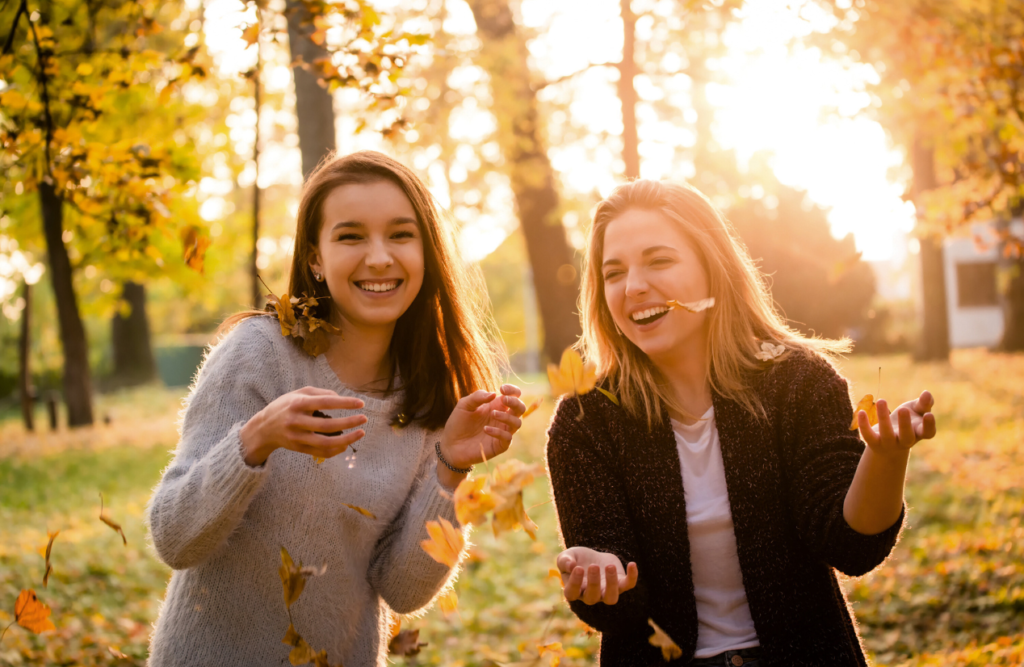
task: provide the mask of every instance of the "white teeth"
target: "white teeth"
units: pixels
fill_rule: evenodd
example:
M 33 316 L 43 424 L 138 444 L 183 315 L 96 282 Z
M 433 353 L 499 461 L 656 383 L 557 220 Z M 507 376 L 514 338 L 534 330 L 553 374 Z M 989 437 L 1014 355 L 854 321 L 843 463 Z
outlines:
M 659 306 L 661 307 L 656 307 L 635 313 L 631 316 L 634 321 L 639 321 L 667 311 L 667 307 Z
M 364 283 L 359 283 L 359 287 L 365 291 L 378 292 L 382 292 L 389 291 L 397 287 L 397 282 L 383 283 L 384 284 L 376 283 Z

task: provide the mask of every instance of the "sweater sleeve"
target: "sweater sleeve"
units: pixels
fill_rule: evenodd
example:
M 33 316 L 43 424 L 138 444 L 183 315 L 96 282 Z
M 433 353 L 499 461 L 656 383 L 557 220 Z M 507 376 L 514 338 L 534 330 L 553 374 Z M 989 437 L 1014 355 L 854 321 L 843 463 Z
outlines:
M 899 517 L 891 527 L 876 535 L 862 535 L 849 526 L 843 514 L 844 502 L 865 448 L 856 431 L 849 430 L 853 412 L 846 380 L 825 362 L 816 360 L 809 365 L 803 376 L 797 383 L 787 410 L 787 420 L 796 435 L 792 444 L 793 473 L 792 490 L 796 522 L 802 538 L 809 548 L 831 566 L 850 576 L 861 576 L 881 564 L 890 553 L 899 536 L 906 513 L 905 505 Z
M 614 606 L 600 602 L 590 606 L 579 600 L 569 603 L 572 610 L 580 619 L 602 633 L 645 624 L 648 617 L 648 595 L 643 568 L 639 561 L 639 549 L 633 531 L 620 480 L 602 454 L 586 424 L 577 418 L 579 408 L 574 400 L 562 400 L 548 432 L 547 463 L 561 536 L 565 547 L 579 546 L 617 555 L 625 567 L 629 562 L 638 562 L 639 577 L 635 588 L 622 594 Z
M 250 502 L 269 473 L 270 463 L 251 468 L 243 459 L 239 429 L 257 412 L 278 396 L 267 380 L 278 374 L 266 370 L 265 365 L 273 356 L 272 345 L 258 323 L 250 319 L 243 322 L 208 354 L 186 403 L 179 442 L 174 458 L 155 490 L 147 513 L 154 547 L 160 559 L 174 569 L 185 569 L 200 564 L 220 547 L 240 522 Z
M 417 479 L 401 510 L 379 540 L 371 557 L 369 572 L 369 583 L 394 612 L 406 615 L 427 606 L 453 575 L 455 569 L 437 562 L 422 549 L 420 542 L 429 538 L 425 522 L 444 518 L 457 528 L 461 526 L 456 518 L 452 496 L 438 481 L 434 458 L 427 455 L 421 465 Z

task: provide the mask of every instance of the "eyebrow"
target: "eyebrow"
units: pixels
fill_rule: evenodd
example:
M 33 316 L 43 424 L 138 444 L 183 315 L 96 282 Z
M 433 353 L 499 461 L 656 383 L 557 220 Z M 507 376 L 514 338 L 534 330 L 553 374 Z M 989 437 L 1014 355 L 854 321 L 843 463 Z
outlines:
M 642 256 L 646 257 L 647 256 L 654 253 L 665 250 L 674 252 L 678 251 L 674 247 L 663 245 L 658 245 L 647 248 L 642 251 Z M 614 258 L 607 260 L 602 264 L 602 268 L 609 265 L 617 265 L 623 263 L 618 259 Z
M 365 227 L 364 223 L 356 221 L 343 221 L 337 223 L 332 226 L 332 231 L 342 228 L 354 228 Z M 418 225 L 416 219 L 405 217 L 391 219 L 387 224 L 393 226 L 408 224 Z

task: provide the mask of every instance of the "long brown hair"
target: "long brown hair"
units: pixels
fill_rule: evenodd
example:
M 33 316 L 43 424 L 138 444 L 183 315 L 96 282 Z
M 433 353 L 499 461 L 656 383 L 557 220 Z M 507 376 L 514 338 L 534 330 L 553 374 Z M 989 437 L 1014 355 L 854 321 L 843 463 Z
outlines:
M 389 351 L 393 371 L 400 375 L 404 392 L 402 407 L 393 420 L 401 426 L 418 419 L 430 430 L 443 427 L 460 397 L 478 389 L 498 387 L 498 368 L 505 362 L 489 311 L 486 289 L 478 271 L 459 260 L 455 244 L 452 223 L 414 171 L 380 152 L 362 151 L 344 156 L 325 158 L 305 183 L 299 207 L 288 294 L 327 297 L 318 303 L 316 317 L 330 319 L 332 304 L 326 284 L 316 281 L 308 261 L 317 247 L 323 220 L 323 202 L 339 186 L 389 181 L 401 188 L 413 207 L 423 237 L 424 280 L 417 296 L 396 323 Z M 249 311 L 230 316 L 220 328 L 226 332 L 245 318 L 264 313 Z M 394 378 L 389 378 L 387 392 L 394 391 Z
M 764 409 L 750 383 L 750 374 L 763 371 L 768 365 L 755 357 L 763 341 L 784 345 L 786 354 L 817 354 L 829 359 L 850 349 L 850 341 L 809 338 L 788 326 L 774 306 L 764 278 L 732 226 L 702 193 L 688 185 L 639 179 L 618 187 L 597 206 L 590 231 L 582 283 L 581 304 L 583 335 L 580 345 L 585 357 L 595 362 L 599 374 L 605 378 L 633 418 L 645 418 L 649 426 L 661 420 L 664 405 L 686 415 L 673 399 L 663 379 L 647 355 L 617 331 L 605 299 L 602 271 L 605 231 L 609 223 L 631 209 L 656 210 L 680 227 L 699 257 L 708 278 L 710 294 L 716 305 L 707 312 L 709 330 L 706 373 L 714 392 L 735 401 L 757 417 L 764 417 Z

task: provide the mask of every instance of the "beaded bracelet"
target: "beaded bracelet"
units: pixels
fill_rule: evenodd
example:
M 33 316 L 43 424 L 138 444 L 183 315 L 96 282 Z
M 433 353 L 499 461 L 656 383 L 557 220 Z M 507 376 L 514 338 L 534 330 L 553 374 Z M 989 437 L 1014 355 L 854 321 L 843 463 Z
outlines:
M 443 465 L 447 467 L 450 470 L 458 474 L 468 474 L 473 470 L 473 466 L 469 466 L 468 468 L 462 469 L 455 467 L 446 460 L 441 453 L 440 443 L 438 440 L 435 444 L 435 449 L 437 457 Z

